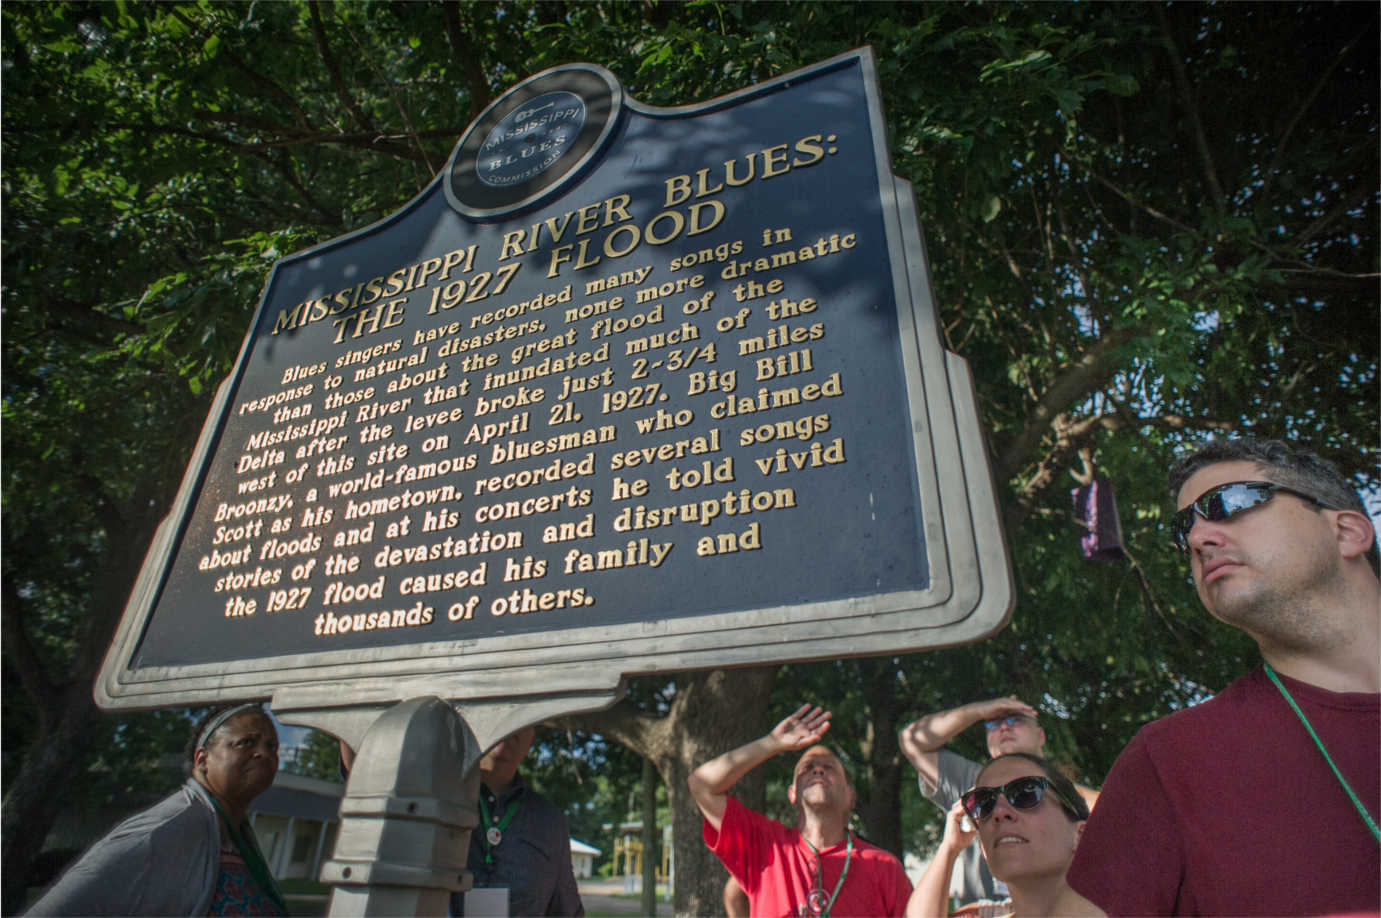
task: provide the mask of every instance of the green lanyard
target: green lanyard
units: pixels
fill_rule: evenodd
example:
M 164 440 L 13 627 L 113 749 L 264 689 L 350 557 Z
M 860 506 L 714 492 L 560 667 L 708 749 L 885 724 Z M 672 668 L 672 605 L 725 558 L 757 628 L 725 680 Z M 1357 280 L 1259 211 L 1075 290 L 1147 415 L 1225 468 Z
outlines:
M 496 824 L 491 823 L 491 818 L 482 792 L 479 797 L 479 807 L 481 812 L 483 833 L 481 837 L 485 852 L 485 863 L 491 866 L 493 862 L 493 848 L 502 841 L 503 833 L 511 822 L 519 807 L 520 800 L 516 798 L 510 802 L 501 820 Z
M 844 883 L 848 873 L 851 862 L 853 843 L 851 834 L 846 833 L 847 840 L 846 861 L 840 877 L 832 894 L 827 902 L 824 900 L 822 863 L 820 852 L 808 839 L 802 838 L 815 855 L 817 872 L 815 889 L 810 892 L 807 897 L 808 911 L 813 915 L 818 915 L 822 918 L 829 918 L 830 912 Z
M 1376 840 L 1381 844 L 1381 831 L 1333 761 L 1326 748 L 1306 717 L 1267 661 L 1264 665 L 1264 670 L 1281 694 L 1289 704 L 1323 755 L 1338 781 L 1349 797 Z
M 263 891 L 273 899 L 285 915 L 289 914 L 286 903 L 276 885 L 265 859 L 258 847 L 251 829 L 246 825 L 239 831 L 233 826 L 213 794 L 208 792 L 208 796 L 224 824 L 231 839 L 252 875 Z

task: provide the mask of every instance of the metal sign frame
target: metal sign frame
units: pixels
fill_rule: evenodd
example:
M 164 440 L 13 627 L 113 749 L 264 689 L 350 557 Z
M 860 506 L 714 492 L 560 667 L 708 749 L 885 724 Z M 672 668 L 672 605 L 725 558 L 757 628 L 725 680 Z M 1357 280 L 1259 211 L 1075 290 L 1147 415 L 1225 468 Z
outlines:
M 905 417 L 917 460 L 914 473 L 929 581 L 925 589 L 802 603 L 789 602 L 686 618 L 659 618 L 654 607 L 642 621 L 488 637 L 258 657 L 225 663 L 178 666 L 134 666 L 137 651 L 156 608 L 255 345 L 255 333 L 270 306 L 270 293 L 280 270 L 392 227 L 450 179 L 449 167 L 407 205 L 384 221 L 277 262 L 235 368 L 218 392 L 173 506 L 150 548 L 95 687 L 96 702 L 107 709 L 146 708 L 273 696 L 276 707 L 310 709 L 378 707 L 419 695 L 462 700 L 510 713 L 516 704 L 528 711 L 524 721 L 612 702 L 625 676 L 706 668 L 898 653 L 973 642 L 1003 627 L 1014 603 L 1011 576 L 972 386 L 966 364 L 942 347 L 924 245 L 909 184 L 892 176 L 871 49 L 863 48 L 709 102 L 669 109 L 650 107 L 623 96 L 594 144 L 573 151 L 574 162 L 559 165 L 563 175 L 504 204 L 470 209 L 475 220 L 518 209 L 569 191 L 591 169 L 619 114 L 664 120 L 691 118 L 790 89 L 820 74 L 856 69 L 866 91 L 872 155 L 897 308 L 897 337 L 905 377 Z M 481 116 L 466 137 L 515 110 L 503 97 Z M 454 206 L 460 203 L 448 183 L 445 192 Z

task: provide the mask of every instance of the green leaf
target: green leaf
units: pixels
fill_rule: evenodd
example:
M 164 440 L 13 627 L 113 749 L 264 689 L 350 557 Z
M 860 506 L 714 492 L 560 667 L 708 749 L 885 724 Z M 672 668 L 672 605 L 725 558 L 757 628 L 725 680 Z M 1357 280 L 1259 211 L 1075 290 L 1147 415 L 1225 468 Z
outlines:
M 985 202 L 982 213 L 983 223 L 991 223 L 999 214 L 1002 208 L 1001 199 L 996 195 L 991 195 Z
M 1136 95 L 1140 88 L 1140 84 L 1134 75 L 1123 73 L 1109 75 L 1104 82 L 1105 89 L 1118 96 L 1127 97 Z

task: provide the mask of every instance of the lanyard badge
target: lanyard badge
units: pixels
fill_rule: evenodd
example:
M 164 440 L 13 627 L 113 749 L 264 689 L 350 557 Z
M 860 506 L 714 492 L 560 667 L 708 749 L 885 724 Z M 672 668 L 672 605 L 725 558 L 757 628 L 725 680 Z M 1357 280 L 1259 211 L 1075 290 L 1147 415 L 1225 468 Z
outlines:
M 803 839 L 815 855 L 816 861 L 816 873 L 814 887 L 807 895 L 805 904 L 800 908 L 800 915 L 815 918 L 829 918 L 830 912 L 846 879 L 851 862 L 853 845 L 852 834 L 847 834 L 846 860 L 841 875 L 832 894 L 827 899 L 823 889 L 823 871 L 820 853 L 808 840 Z
M 486 864 L 493 864 L 493 849 L 502 842 L 504 832 L 511 822 L 519 807 L 519 800 L 515 799 L 511 801 L 501 819 L 496 816 L 491 818 L 483 793 L 479 796 L 479 807 L 485 830 L 483 837 L 484 843 Z

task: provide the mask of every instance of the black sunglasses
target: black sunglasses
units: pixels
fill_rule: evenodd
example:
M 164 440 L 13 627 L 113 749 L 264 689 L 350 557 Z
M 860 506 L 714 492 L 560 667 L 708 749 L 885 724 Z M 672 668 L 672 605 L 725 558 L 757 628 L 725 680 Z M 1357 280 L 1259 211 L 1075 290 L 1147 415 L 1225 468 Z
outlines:
M 1039 805 L 1048 789 L 1069 813 L 1078 817 L 1078 807 L 1057 789 L 1049 779 L 1039 776 L 1019 777 L 999 787 L 979 786 L 967 791 L 961 798 L 963 808 L 976 823 L 986 820 L 993 812 L 999 795 L 1004 796 L 1013 808 L 1025 810 L 1031 809 Z
M 1271 482 L 1259 481 L 1230 482 L 1210 489 L 1183 508 L 1174 513 L 1170 522 L 1171 536 L 1176 546 L 1183 552 L 1189 553 L 1188 536 L 1193 526 L 1195 514 L 1211 522 L 1223 521 L 1267 502 L 1278 492 L 1292 495 L 1322 507 L 1322 503 L 1315 498 L 1295 490 Z

